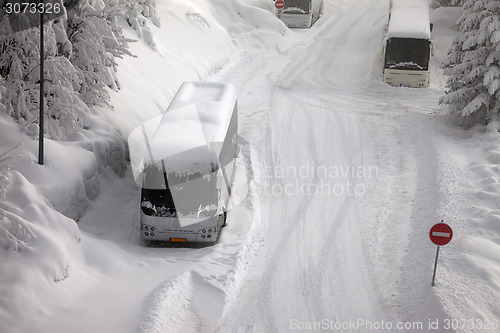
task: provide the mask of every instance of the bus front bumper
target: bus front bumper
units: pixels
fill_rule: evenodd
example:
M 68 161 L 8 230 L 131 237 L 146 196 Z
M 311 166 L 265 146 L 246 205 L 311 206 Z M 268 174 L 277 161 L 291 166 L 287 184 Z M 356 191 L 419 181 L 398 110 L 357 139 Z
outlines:
M 178 219 L 174 218 L 162 218 L 147 216 L 141 213 L 141 219 L 140 232 L 142 240 L 147 241 L 164 241 L 180 243 L 184 242 L 189 243 L 193 242 L 200 243 L 211 243 L 216 242 L 220 229 L 221 222 L 218 216 L 203 220 L 185 227 L 181 227 L 178 223 Z
M 384 82 L 392 86 L 399 87 L 424 88 L 429 86 L 429 71 L 404 70 L 396 69 L 384 69 Z
M 312 19 L 311 15 L 307 14 L 291 14 L 281 13 L 277 15 L 278 18 L 283 21 L 288 28 L 310 28 L 312 25 Z

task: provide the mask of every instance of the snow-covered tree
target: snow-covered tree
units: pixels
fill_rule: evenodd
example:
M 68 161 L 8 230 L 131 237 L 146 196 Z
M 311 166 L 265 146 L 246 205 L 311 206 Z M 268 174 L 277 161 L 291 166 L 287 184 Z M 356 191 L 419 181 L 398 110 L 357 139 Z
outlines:
M 433 8 L 449 6 L 461 6 L 464 4 L 465 0 L 433 0 L 431 4 L 432 9 Z
M 121 4 L 119 0 L 84 0 L 79 3 L 68 16 L 67 27 L 68 39 L 72 47 L 71 61 L 79 71 L 79 77 L 81 81 L 77 88 L 81 98 L 88 106 L 103 105 L 110 99 L 106 87 L 117 90 L 117 81 L 114 74 L 116 67 L 115 57 L 121 57 L 125 54 L 132 55 L 127 49 L 129 40 L 123 37 L 122 28 L 118 23 L 119 18 L 123 17 Z
M 449 76 L 447 84 L 448 92 L 440 99 L 440 103 L 447 104 L 451 113 L 461 115 L 464 124 L 469 125 L 480 122 L 486 123 L 498 118 L 500 111 L 499 94 L 500 80 L 500 1 L 494 0 L 467 0 L 464 5 L 464 12 L 458 23 L 462 32 L 454 41 L 443 64 L 444 73 Z
M 13 148 L 12 148 L 5 152 L 0 152 L 0 201 L 6 200 L 6 194 L 9 187 L 11 183 L 10 178 L 10 169 L 8 163 L 9 160 L 16 158 L 13 152 L 22 145 L 19 145 Z
M 67 35 L 72 47 L 72 55 L 71 62 L 80 70 L 83 83 L 78 87 L 82 99 L 88 106 L 101 105 L 109 101 L 109 96 L 105 86 L 115 90 L 120 87 L 115 75 L 116 67 L 115 58 L 120 58 L 124 55 L 133 56 L 128 50 L 128 43 L 134 41 L 124 37 L 119 20 L 124 17 L 128 24 L 138 31 L 138 36 L 141 37 L 140 28 L 146 29 L 146 19 L 151 19 L 154 24 L 159 25 L 159 20 L 156 15 L 155 4 L 154 0 L 83 0 L 71 11 L 67 21 Z
M 151 20 L 154 25 L 159 27 L 160 23 L 159 19 L 156 13 L 156 2 L 149 0 L 126 0 L 126 5 L 125 16 L 128 24 L 136 30 L 139 37 L 142 37 L 143 33 L 143 30 L 147 30 L 147 25 L 146 27 L 147 20 Z
M 107 104 L 109 100 L 108 89 L 118 89 L 119 85 L 115 75 L 116 69 L 116 58 L 131 54 L 128 50 L 128 44 L 131 40 L 123 36 L 121 24 L 127 22 L 136 29 L 146 29 L 146 19 L 151 19 L 154 24 L 160 24 L 156 15 L 154 0 L 80 0 L 75 6 L 75 1 L 71 0 L 71 9 L 62 16 L 44 25 L 45 43 L 45 82 L 44 89 L 47 136 L 56 139 L 65 139 L 68 134 L 79 128 L 88 128 L 87 116 L 90 107 Z M 38 124 L 39 96 L 39 27 L 23 30 L 14 34 L 9 28 L 6 17 L 1 17 L 0 25 L 0 75 L 3 79 L 0 83 L 4 88 L 0 101 L 5 107 L 4 111 L 11 115 L 16 121 L 30 129 L 34 136 L 37 132 L 35 127 L 30 124 Z
M 2 102 L 5 106 L 6 111 L 18 122 L 29 128 L 32 123 L 38 123 L 39 97 L 39 28 L 32 28 L 12 34 L 7 31 L 7 25 L 2 25 L 4 30 L 0 32 L 0 74 L 4 79 L 2 83 L 4 90 L 2 97 Z M 66 57 L 59 55 L 58 38 L 53 27 L 60 24 L 60 18 L 49 24 L 44 24 L 45 45 L 45 103 L 47 132 L 51 138 L 61 139 L 69 131 L 73 130 L 74 126 L 80 123 L 82 128 L 86 123 L 86 117 L 87 107 L 79 100 L 78 95 L 74 88 L 74 83 L 77 78 L 77 71 Z

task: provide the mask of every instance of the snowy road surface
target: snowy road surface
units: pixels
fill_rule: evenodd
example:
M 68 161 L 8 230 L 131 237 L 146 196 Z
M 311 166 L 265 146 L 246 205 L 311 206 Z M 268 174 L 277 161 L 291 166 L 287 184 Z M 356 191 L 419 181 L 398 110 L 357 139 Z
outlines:
M 390 87 L 381 82 L 381 47 L 388 18 L 389 0 L 326 1 L 325 14 L 312 29 L 294 31 L 270 48 L 255 48 L 250 38 L 239 41 L 242 52 L 209 80 L 233 82 L 239 95 L 241 154 L 237 163 L 235 186 L 235 207 L 229 212 L 228 224 L 216 246 L 201 249 L 177 248 L 144 248 L 139 238 L 137 222 L 139 192 L 130 174 L 124 179 L 106 175 L 102 194 L 78 224 L 83 232 L 82 250 L 70 278 L 60 284 L 61 293 L 48 303 L 43 315 L 32 324 L 43 332 L 179 332 L 183 331 L 256 332 L 285 332 L 321 323 L 358 323 L 357 332 L 368 332 L 384 321 L 394 326 L 378 327 L 377 331 L 424 331 L 430 319 L 443 320 L 448 315 L 438 294 L 429 286 L 434 250 L 427 238 L 428 228 L 455 209 L 453 202 L 443 206 L 442 191 L 452 195 L 454 188 L 446 187 L 454 169 L 443 147 L 443 125 L 433 121 L 441 89 L 411 89 Z M 397 323 L 417 326 L 396 329 Z
M 358 10 L 370 2 L 359 2 L 346 10 L 341 17 L 335 17 L 323 23 L 322 31 L 291 50 L 289 54 L 280 58 L 283 65 L 268 78 L 257 76 L 252 81 L 268 83 L 259 90 L 258 96 L 268 91 L 270 110 L 262 134 L 266 137 L 263 155 L 263 182 L 262 191 L 263 223 L 267 231 L 264 249 L 254 271 L 248 276 L 253 285 L 244 291 L 240 300 L 222 321 L 221 328 L 228 331 L 248 327 L 256 331 L 277 331 L 289 328 L 291 319 L 299 322 L 320 321 L 324 318 L 335 320 L 345 320 L 355 315 L 374 321 L 381 316 L 373 283 L 365 244 L 360 238 L 365 227 L 358 214 L 360 203 L 355 193 L 364 194 L 364 179 L 358 179 L 357 173 L 376 169 L 377 165 L 369 165 L 372 161 L 364 159 L 362 147 L 363 128 L 360 119 L 373 103 L 362 96 L 362 88 L 370 85 L 372 72 L 377 65 L 380 38 L 371 38 L 371 31 L 378 30 L 381 37 L 387 17 L 387 7 L 382 4 L 368 10 Z M 345 171 L 348 175 L 337 175 L 336 171 Z M 362 50 L 369 50 L 370 57 Z M 273 69 L 266 68 L 264 73 Z

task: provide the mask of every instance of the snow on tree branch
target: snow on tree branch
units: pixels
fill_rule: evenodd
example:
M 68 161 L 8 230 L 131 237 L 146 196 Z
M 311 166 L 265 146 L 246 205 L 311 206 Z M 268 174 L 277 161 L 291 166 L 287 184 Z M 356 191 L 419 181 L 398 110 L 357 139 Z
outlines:
M 454 41 L 442 65 L 444 72 L 448 77 L 446 95 L 440 99 L 440 103 L 447 104 L 451 114 L 459 115 L 465 125 L 472 125 L 476 123 L 488 123 L 498 118 L 500 114 L 499 92 L 500 80 L 500 2 L 496 0 L 484 0 L 480 1 L 468 0 L 463 4 L 464 11 L 458 23 L 462 33 Z
M 465 0 L 433 0 L 431 4 L 431 7 L 434 8 L 448 6 L 462 6 Z
M 70 10 L 60 17 L 44 24 L 45 64 L 45 101 L 47 136 L 54 139 L 63 140 L 71 133 L 76 130 L 89 127 L 88 116 L 91 107 L 108 105 L 109 101 L 108 89 L 117 90 L 119 86 L 115 73 L 117 68 L 115 59 L 124 55 L 133 56 L 127 47 L 132 40 L 124 37 L 121 24 L 124 18 L 130 25 L 135 24 L 145 32 L 147 19 L 156 25 L 160 24 L 156 13 L 154 0 L 80 0 L 76 6 L 72 0 Z M 31 135 L 36 136 L 36 132 L 30 125 L 38 122 L 39 98 L 39 28 L 28 29 L 12 34 L 6 22 L 7 18 L 3 16 L 0 20 L 0 85 L 3 89 L 0 101 L 0 111 L 5 112 L 26 128 Z M 155 45 L 151 39 L 150 45 Z

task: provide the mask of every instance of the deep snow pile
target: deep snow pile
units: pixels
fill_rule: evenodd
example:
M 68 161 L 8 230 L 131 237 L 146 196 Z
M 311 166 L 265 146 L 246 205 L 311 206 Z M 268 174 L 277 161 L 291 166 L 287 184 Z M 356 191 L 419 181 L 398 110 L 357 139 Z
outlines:
M 137 58 L 119 61 L 120 69 L 116 76 L 124 85 L 119 92 L 112 95 L 112 102 L 116 111 L 113 120 L 120 128 L 126 138 L 137 125 L 164 112 L 173 96 L 183 81 L 203 80 L 216 73 L 229 63 L 239 58 L 247 46 L 259 49 L 272 48 L 281 35 L 285 33 L 285 26 L 279 21 L 271 20 L 273 5 L 263 0 L 248 1 L 252 5 L 237 1 L 214 0 L 209 2 L 196 0 L 187 2 L 175 1 L 158 3 L 157 9 L 161 17 L 161 28 L 151 26 L 151 40 L 147 43 L 141 40 L 131 48 Z M 150 64 L 162 64 L 154 67 Z M 147 45 L 152 43 L 153 47 Z
M 123 176 L 126 165 L 126 153 L 124 140 L 116 129 L 95 116 L 90 117 L 94 130 L 75 134 L 72 141 L 60 142 L 45 140 L 45 159 L 43 167 L 38 164 L 38 142 L 25 134 L 19 126 L 9 117 L 2 115 L 0 119 L 0 140 L 2 153 L 7 152 L 3 158 L 0 173 L 2 192 L 0 199 L 0 255 L 2 259 L 0 266 L 0 274 L 2 281 L 0 288 L 0 296 L 4 302 L 1 307 L 2 322 L 14 326 L 21 316 L 33 316 L 41 305 L 38 300 L 45 298 L 44 293 L 54 287 L 54 283 L 64 280 L 68 275 L 72 265 L 72 256 L 79 246 L 81 236 L 77 223 L 92 201 L 97 199 L 101 192 L 99 177 L 99 173 L 106 170 Z

